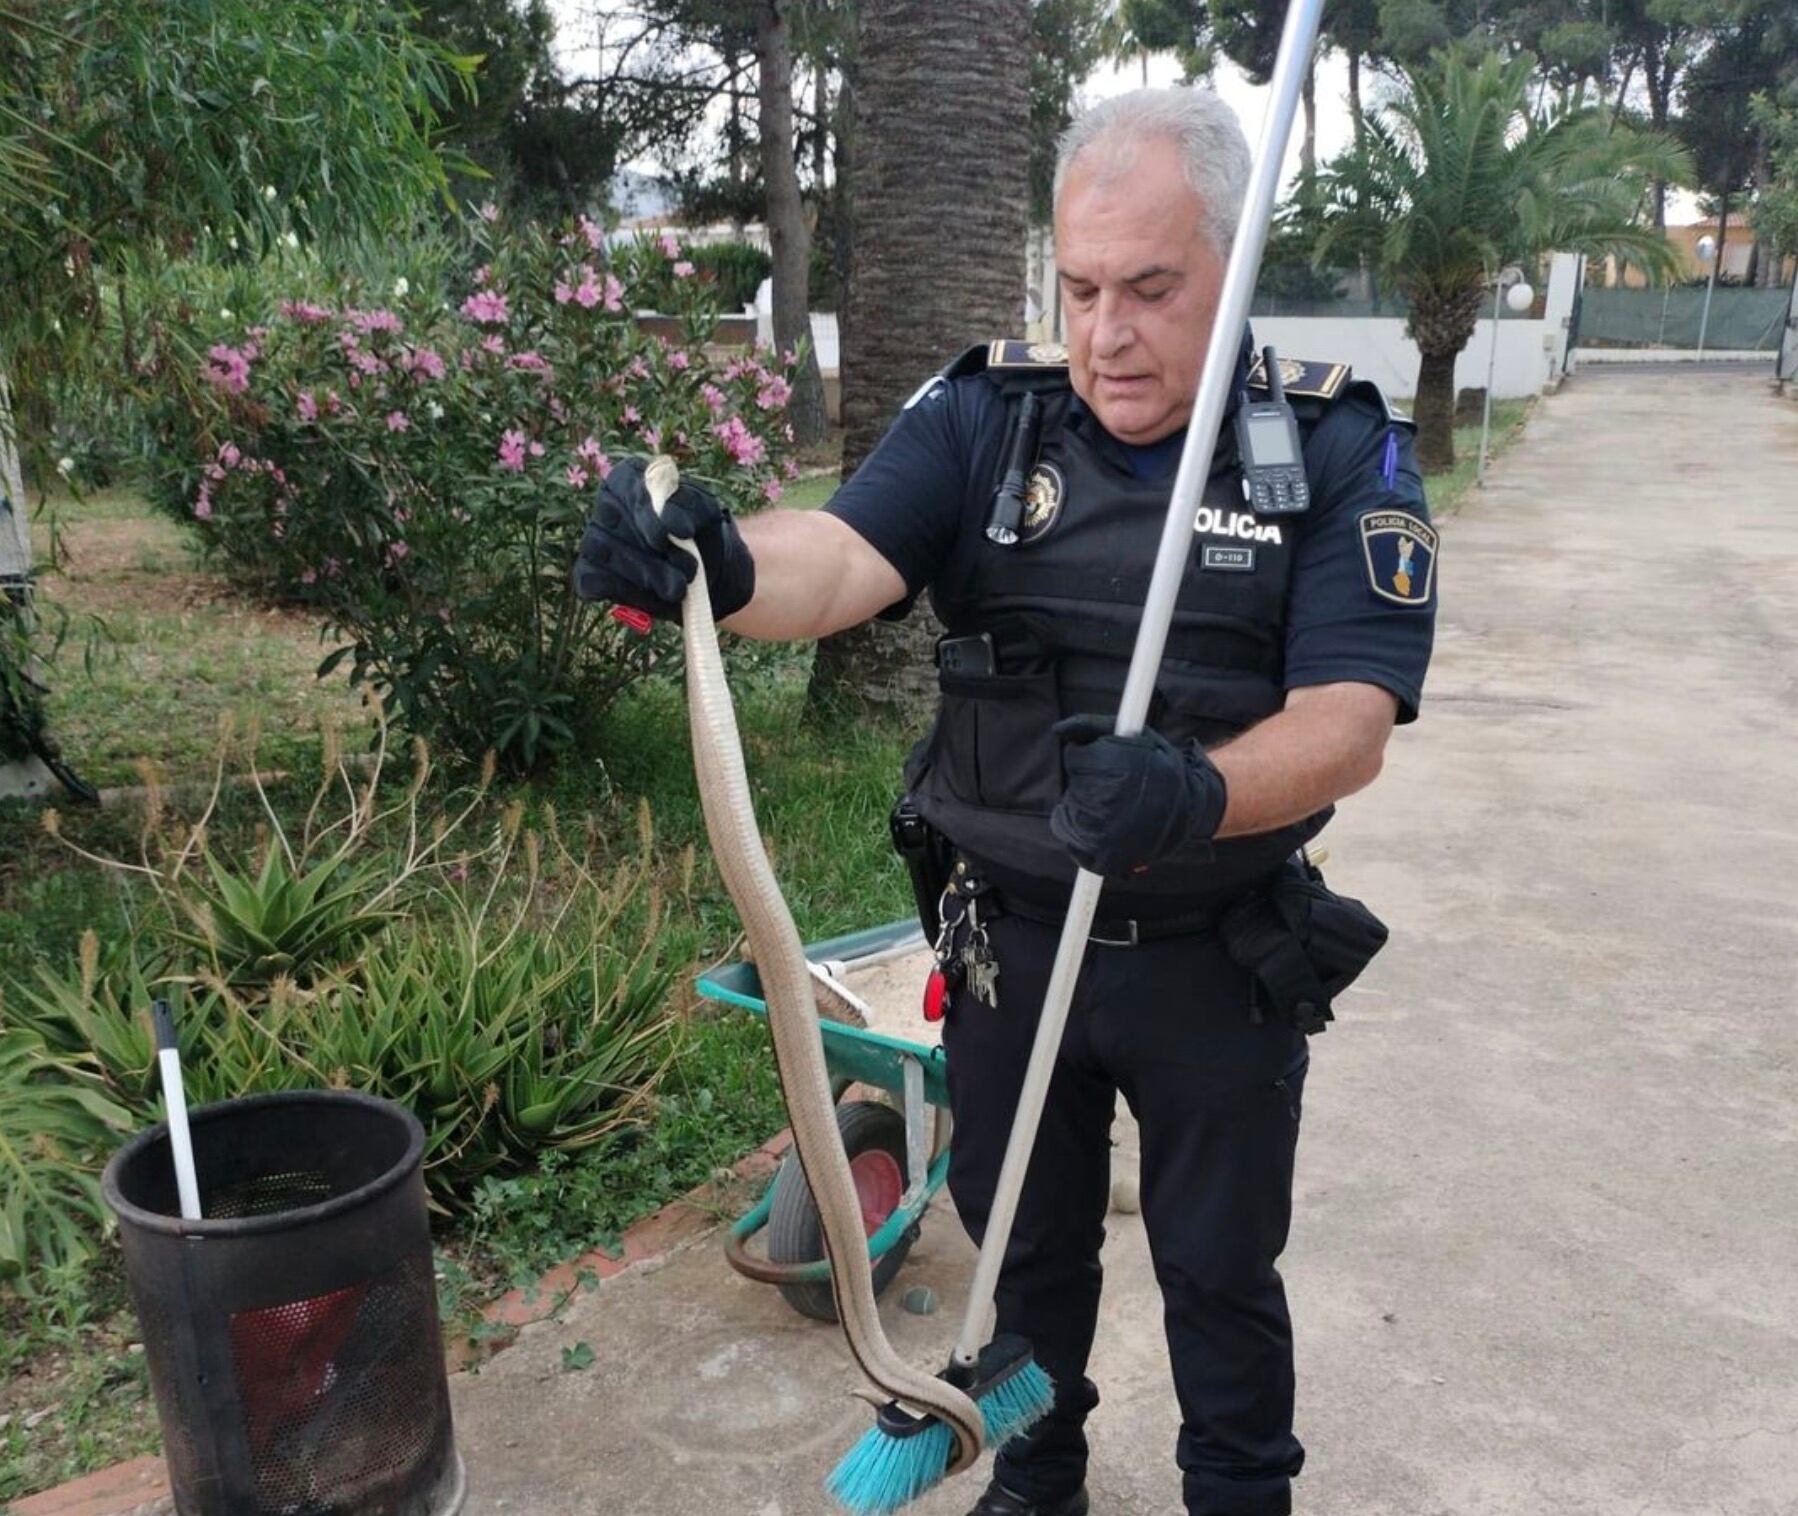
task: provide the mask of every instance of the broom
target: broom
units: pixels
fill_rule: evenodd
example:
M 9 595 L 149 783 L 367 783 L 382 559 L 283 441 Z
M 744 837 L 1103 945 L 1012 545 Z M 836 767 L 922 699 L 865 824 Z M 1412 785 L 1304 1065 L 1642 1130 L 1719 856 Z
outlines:
M 1273 210 L 1281 166 L 1321 15 L 1322 0 L 1294 0 L 1286 15 L 1267 111 L 1240 223 L 1230 256 L 1115 728 L 1118 735 L 1135 735 L 1145 722 L 1193 535 L 1196 510 L 1210 468 Z M 1075 986 L 1103 883 L 1102 876 L 1082 868 L 1076 876 L 960 1333 L 943 1379 L 965 1390 L 980 1405 L 990 1444 L 998 1447 L 1045 1415 L 1053 1404 L 1054 1387 L 1023 1338 L 1002 1337 L 982 1348 L 1003 1261 Z M 938 1484 L 948 1472 L 953 1439 L 947 1426 L 889 1403 L 879 1408 L 876 1424 L 848 1452 L 826 1482 L 831 1495 L 856 1516 L 886 1516 Z

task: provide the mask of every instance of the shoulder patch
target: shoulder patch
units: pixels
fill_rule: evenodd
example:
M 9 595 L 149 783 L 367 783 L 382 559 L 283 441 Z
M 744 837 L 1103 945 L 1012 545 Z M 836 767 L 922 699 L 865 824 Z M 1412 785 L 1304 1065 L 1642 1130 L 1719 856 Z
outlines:
M 1053 342 L 1033 342 L 1011 339 L 996 339 L 989 346 L 987 360 L 988 370 L 1028 370 L 1065 369 L 1068 365 L 1068 353 L 1064 344 Z
M 1340 394 L 1352 376 L 1352 369 L 1347 364 L 1280 358 L 1280 376 L 1288 397 L 1333 400 Z M 1250 389 L 1268 390 L 1264 356 L 1256 356 L 1250 368 L 1246 383 Z
M 1370 512 L 1360 517 L 1359 530 L 1369 584 L 1373 593 L 1395 604 L 1421 607 L 1430 599 L 1438 540 L 1436 532 L 1426 523 L 1406 512 L 1384 510 Z

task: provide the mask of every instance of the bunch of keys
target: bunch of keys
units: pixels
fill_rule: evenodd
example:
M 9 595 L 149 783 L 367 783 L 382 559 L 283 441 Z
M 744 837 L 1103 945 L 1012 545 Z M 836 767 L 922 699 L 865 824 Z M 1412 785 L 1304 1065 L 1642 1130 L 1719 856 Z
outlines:
M 978 894 L 962 895 L 966 903 L 963 916 L 952 920 L 939 906 L 941 925 L 932 951 L 937 963 L 926 981 L 922 1011 L 926 1021 L 937 1022 L 945 1014 L 949 995 L 966 984 L 979 1002 L 996 1009 L 999 966 L 984 925 L 979 922 Z M 952 946 L 954 931 L 963 919 L 968 925 L 967 939 L 958 953 Z M 944 890 L 943 905 L 952 893 L 959 894 L 953 885 Z

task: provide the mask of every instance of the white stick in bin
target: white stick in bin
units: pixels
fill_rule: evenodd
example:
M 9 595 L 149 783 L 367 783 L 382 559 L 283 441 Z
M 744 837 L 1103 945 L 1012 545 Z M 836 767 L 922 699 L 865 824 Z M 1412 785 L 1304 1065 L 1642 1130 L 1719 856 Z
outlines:
M 152 1005 L 152 1014 L 178 1191 L 181 1216 L 189 1220 L 201 1219 L 200 1197 L 174 1025 L 168 1001 L 157 998 Z

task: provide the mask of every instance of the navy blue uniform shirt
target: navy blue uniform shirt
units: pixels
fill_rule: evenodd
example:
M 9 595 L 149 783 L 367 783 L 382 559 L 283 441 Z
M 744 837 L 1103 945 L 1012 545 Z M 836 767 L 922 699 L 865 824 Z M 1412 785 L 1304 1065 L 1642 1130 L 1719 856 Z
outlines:
M 1397 698 L 1399 722 L 1415 720 L 1431 650 L 1436 599 L 1433 581 L 1435 545 L 1409 427 L 1392 421 L 1374 387 L 1358 383 L 1312 417 L 1300 407 L 1300 428 L 1312 503 L 1302 522 L 1287 606 L 1284 688 L 1357 681 L 1385 688 Z M 882 440 L 824 508 L 847 523 L 894 566 L 905 582 L 908 597 L 885 615 L 903 615 L 952 552 L 963 511 L 990 512 L 1007 431 L 1008 403 L 994 383 L 977 374 L 934 381 L 911 400 Z M 1120 457 L 1139 478 L 1166 476 L 1170 490 L 1184 439 L 1183 432 L 1143 448 L 1114 443 Z M 1218 455 L 1234 455 L 1233 426 L 1226 417 Z M 1422 534 L 1403 527 L 1407 518 L 1424 526 Z

